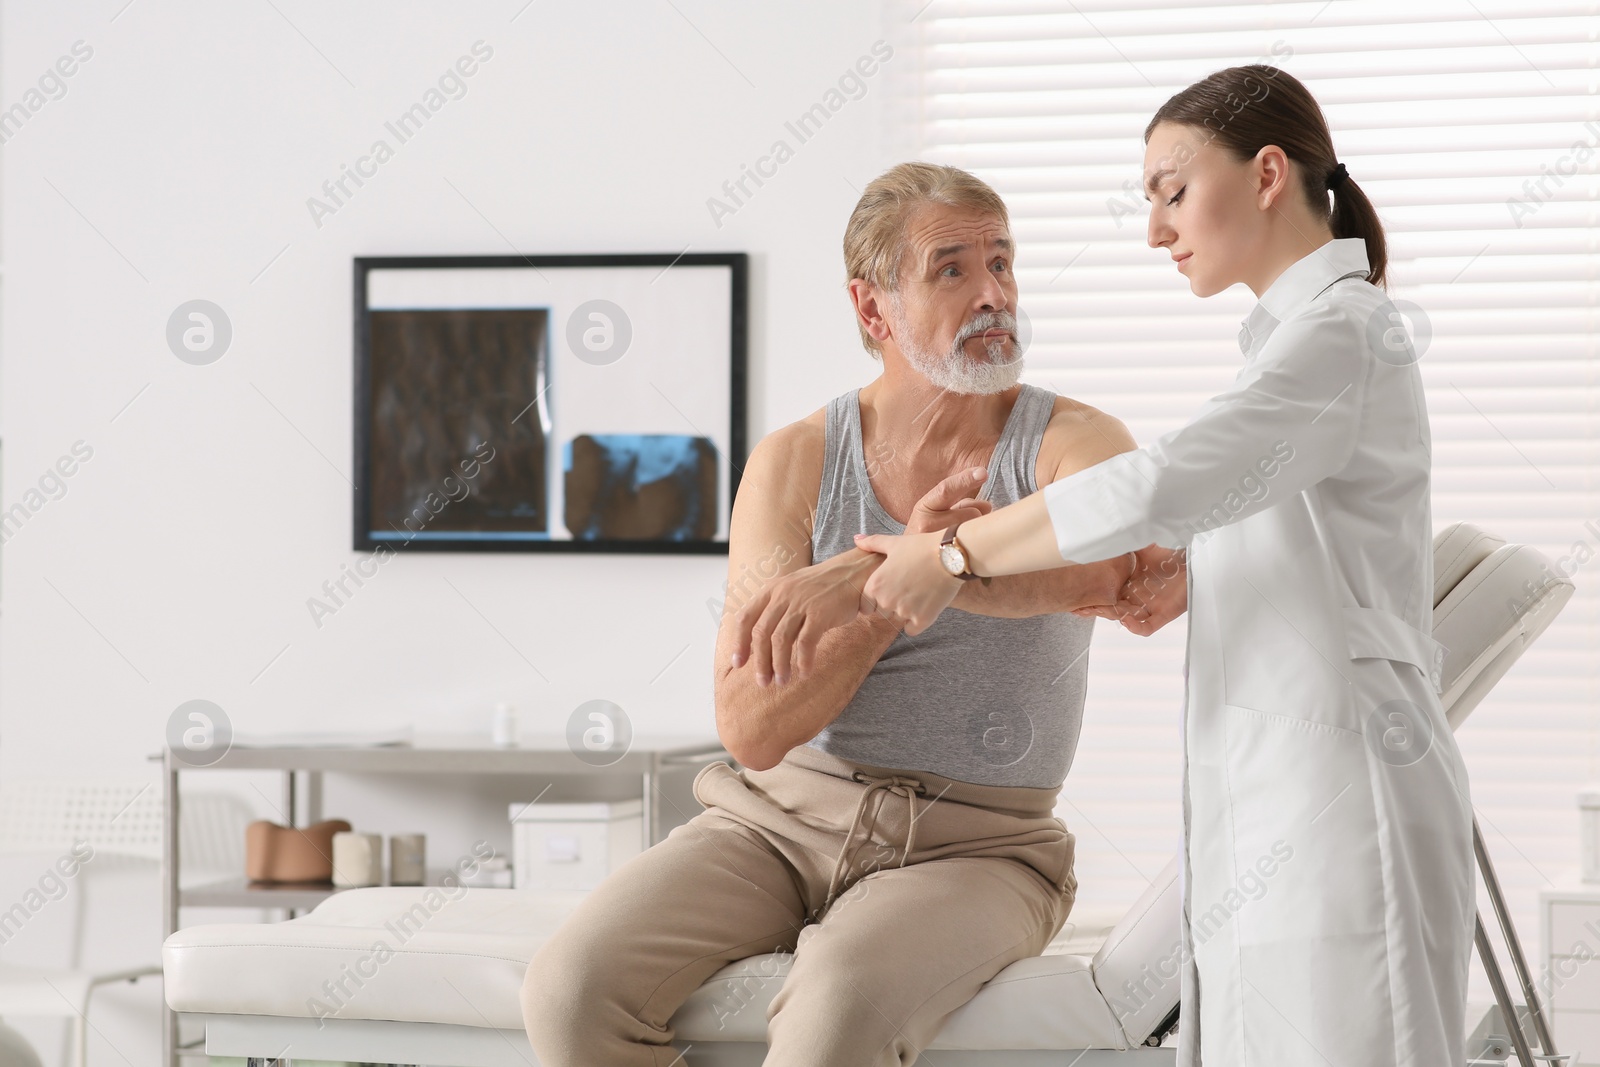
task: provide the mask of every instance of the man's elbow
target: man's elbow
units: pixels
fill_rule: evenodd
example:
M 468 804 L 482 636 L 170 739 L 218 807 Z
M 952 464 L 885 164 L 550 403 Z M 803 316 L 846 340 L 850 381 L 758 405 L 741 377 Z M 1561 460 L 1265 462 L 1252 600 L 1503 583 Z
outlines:
M 719 705 L 716 716 L 718 736 L 724 748 L 743 767 L 754 770 L 768 770 L 782 760 L 785 751 L 777 750 L 768 737 L 761 736 L 766 732 L 753 728 L 747 717 L 740 715 Z
M 757 751 L 736 752 L 730 747 L 729 752 L 741 766 L 751 770 L 764 771 L 776 766 L 781 762 L 782 756 L 780 755 L 775 758 L 766 753 Z
M 738 735 L 735 731 L 719 730 L 719 735 L 724 747 L 742 767 L 753 770 L 767 770 L 777 765 L 782 759 L 783 753 Z

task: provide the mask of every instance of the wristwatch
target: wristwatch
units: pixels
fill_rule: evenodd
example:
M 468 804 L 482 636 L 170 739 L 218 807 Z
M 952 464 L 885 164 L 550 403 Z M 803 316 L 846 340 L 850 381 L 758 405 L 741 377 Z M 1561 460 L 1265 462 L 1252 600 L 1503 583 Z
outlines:
M 992 580 L 988 577 L 982 577 L 972 571 L 969 558 L 965 548 L 956 538 L 957 532 L 961 523 L 957 523 L 945 532 L 939 545 L 939 556 L 941 564 L 948 573 L 963 580 L 980 579 L 986 586 Z

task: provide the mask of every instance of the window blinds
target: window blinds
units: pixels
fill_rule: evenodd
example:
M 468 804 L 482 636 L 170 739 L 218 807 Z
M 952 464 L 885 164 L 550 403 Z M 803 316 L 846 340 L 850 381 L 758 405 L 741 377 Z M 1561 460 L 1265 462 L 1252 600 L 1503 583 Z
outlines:
M 1600 282 L 1600 4 L 1504 0 L 1207 4 L 1123 0 L 887 0 L 897 48 L 884 139 L 897 156 L 961 165 L 995 185 L 1011 209 L 1022 311 L 1032 332 L 1026 378 L 1119 416 L 1142 444 L 1179 425 L 1240 370 L 1237 327 L 1256 299 L 1243 285 L 1204 301 L 1193 296 L 1165 253 L 1148 248 L 1141 178 L 1144 124 L 1166 97 L 1215 69 L 1269 61 L 1303 80 L 1325 108 L 1340 159 L 1377 206 L 1389 237 L 1391 289 L 1421 349 L 1434 442 L 1434 528 L 1465 519 L 1564 561 L 1579 590 L 1562 615 L 1459 732 L 1478 815 L 1530 954 L 1537 951 L 1537 890 L 1575 877 L 1578 846 L 1575 790 L 1600 774 L 1600 654 L 1595 588 L 1600 586 L 1600 371 L 1595 344 Z M 1097 625 L 1082 739 L 1057 812 L 1078 835 L 1080 909 L 1121 912 L 1177 850 L 1181 825 L 1178 744 L 1184 621 L 1143 640 L 1102 619 Z M 1489 996 L 1475 969 L 1474 1000 Z

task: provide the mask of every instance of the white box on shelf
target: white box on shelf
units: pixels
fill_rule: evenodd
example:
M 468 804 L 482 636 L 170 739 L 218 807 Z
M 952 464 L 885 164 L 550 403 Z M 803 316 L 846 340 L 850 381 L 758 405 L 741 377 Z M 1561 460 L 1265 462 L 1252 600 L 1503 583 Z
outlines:
M 512 860 L 514 885 L 518 890 L 592 890 L 611 871 L 641 851 L 642 805 L 641 799 L 607 802 L 510 804 L 513 844 Z

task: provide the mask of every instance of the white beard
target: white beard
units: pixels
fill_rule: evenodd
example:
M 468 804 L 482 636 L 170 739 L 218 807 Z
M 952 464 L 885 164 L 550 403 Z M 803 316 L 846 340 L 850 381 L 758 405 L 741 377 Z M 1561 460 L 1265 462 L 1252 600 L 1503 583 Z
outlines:
M 918 339 L 913 340 L 897 300 L 891 303 L 896 334 L 901 338 L 900 349 L 912 366 L 932 384 L 945 391 L 962 394 L 990 395 L 1004 392 L 1018 382 L 1025 366 L 1019 338 L 1015 357 L 1011 358 L 1005 350 L 1010 339 L 1004 339 L 985 345 L 987 360 L 969 358 L 963 348 L 965 340 L 991 329 L 1005 329 L 1015 336 L 1017 331 L 1016 318 L 1008 312 L 990 312 L 975 317 L 958 332 L 949 350 L 943 353 L 934 353 Z

